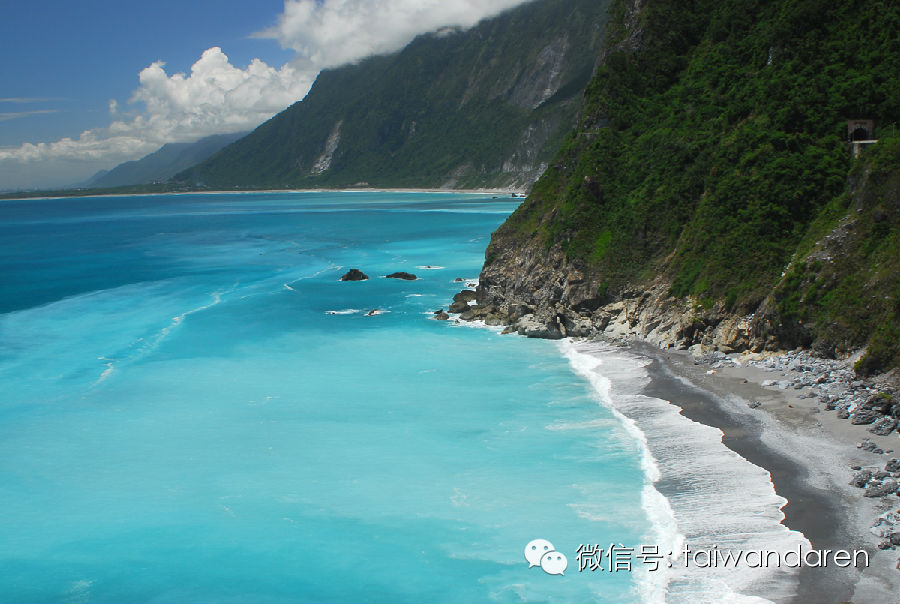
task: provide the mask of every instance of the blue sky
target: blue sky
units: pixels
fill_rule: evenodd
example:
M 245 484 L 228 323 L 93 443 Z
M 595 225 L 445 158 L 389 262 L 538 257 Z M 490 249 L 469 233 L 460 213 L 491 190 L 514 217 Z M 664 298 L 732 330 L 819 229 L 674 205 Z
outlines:
M 0 147 L 77 135 L 85 129 L 106 126 L 109 122 L 108 101 L 113 98 L 125 103 L 138 84 L 138 73 L 153 61 L 163 60 L 169 72 L 187 71 L 205 49 L 220 45 L 235 65 L 244 67 L 256 56 L 271 65 L 281 65 L 293 57 L 294 51 L 282 49 L 277 40 L 250 37 L 252 33 L 274 25 L 283 7 L 283 0 L 255 0 L 251 2 L 236 0 L 158 0 L 154 2 L 130 2 L 126 0 L 56 0 L 47 2 L 4 2 L 0 22 L 0 98 L 33 98 L 50 100 L 28 103 L 0 102 L 0 114 L 45 110 L 57 112 L 0 121 Z
M 97 172 L 143 156 L 170 142 L 189 142 L 214 134 L 248 131 L 304 96 L 320 70 L 360 60 L 366 56 L 397 51 L 417 35 L 449 25 L 466 27 L 526 0 L 158 0 L 149 3 L 130 0 L 45 0 L 41 2 L 0 1 L 0 161 L 0 191 L 72 186 Z

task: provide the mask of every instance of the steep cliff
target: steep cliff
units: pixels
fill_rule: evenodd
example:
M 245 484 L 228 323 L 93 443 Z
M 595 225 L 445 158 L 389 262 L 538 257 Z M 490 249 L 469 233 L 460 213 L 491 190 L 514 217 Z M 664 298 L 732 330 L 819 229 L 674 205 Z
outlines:
M 568 132 L 574 127 L 582 93 L 593 73 L 602 45 L 609 0 L 535 0 L 464 31 L 446 30 L 419 37 L 396 55 L 369 58 L 357 64 L 322 72 L 306 98 L 271 119 L 245 138 L 176 178 L 186 183 L 214 187 L 346 186 L 351 185 L 453 187 L 498 186 L 529 187 L 540 175 Z
M 580 121 L 526 201 L 492 237 L 479 287 L 479 304 L 530 335 L 554 336 L 599 331 L 642 337 L 662 345 L 684 347 L 698 345 L 727 350 L 814 347 L 822 353 L 836 356 L 867 345 L 869 352 L 858 367 L 865 372 L 898 365 L 900 257 L 897 202 L 900 161 L 891 123 L 900 115 L 900 39 L 891 33 L 900 29 L 900 7 L 885 1 L 832 3 L 823 0 L 733 1 L 620 0 L 614 3 L 602 64 L 586 92 Z M 847 139 L 848 118 L 874 119 L 880 143 L 854 160 Z

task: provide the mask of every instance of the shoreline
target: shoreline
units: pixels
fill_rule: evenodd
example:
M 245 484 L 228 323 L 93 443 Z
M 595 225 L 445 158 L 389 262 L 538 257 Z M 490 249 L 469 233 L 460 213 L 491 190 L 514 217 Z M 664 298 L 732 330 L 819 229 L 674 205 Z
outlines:
M 663 350 L 643 342 L 632 342 L 625 349 L 652 362 L 647 368 L 650 381 L 643 393 L 676 404 L 686 418 L 721 430 L 723 444 L 746 460 L 768 472 L 777 494 L 788 501 L 782 509 L 784 526 L 803 533 L 815 549 L 849 550 L 864 549 L 870 553 L 869 568 L 826 569 L 803 567 L 799 574 L 798 594 L 792 602 L 852 602 L 856 604 L 893 602 L 900 591 L 900 572 L 895 569 L 897 551 L 878 551 L 878 539 L 868 530 L 882 511 L 900 508 L 900 501 L 893 496 L 885 502 L 878 498 L 863 498 L 861 491 L 847 484 L 853 475 L 851 465 L 874 466 L 887 462 L 893 455 L 879 455 L 858 449 L 855 442 L 871 436 L 861 428 L 812 410 L 816 404 L 800 398 L 796 390 L 772 390 L 761 385 L 771 374 L 761 369 L 744 365 L 710 370 L 708 365 L 696 364 L 690 352 Z M 755 410 L 748 406 L 749 401 L 759 401 L 763 404 Z
M 232 195 L 282 193 L 432 193 L 460 194 L 465 195 L 502 195 L 511 200 L 516 199 L 523 200 L 527 190 L 523 188 L 493 189 L 454 189 L 432 188 L 389 188 L 347 187 L 349 188 L 291 189 L 231 190 L 173 191 L 137 193 L 94 193 L 63 195 L 8 197 L 0 198 L 0 202 L 15 201 L 75 199 L 86 198 L 128 197 L 169 196 L 198 195 Z M 514 193 L 519 197 L 511 197 Z

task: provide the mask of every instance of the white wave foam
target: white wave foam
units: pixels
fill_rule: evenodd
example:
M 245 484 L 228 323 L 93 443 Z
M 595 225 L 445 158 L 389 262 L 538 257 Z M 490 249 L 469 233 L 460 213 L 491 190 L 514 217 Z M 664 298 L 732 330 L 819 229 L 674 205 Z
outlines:
M 290 291 L 297 291 L 287 283 L 284 283 L 283 286 L 286 289 Z
M 325 314 L 332 315 L 348 315 L 357 313 L 362 312 L 358 309 L 344 309 L 342 310 L 331 310 L 325 311 Z
M 441 270 L 447 268 L 443 266 L 431 265 L 423 265 L 421 266 L 416 266 L 417 269 L 424 270 Z
M 105 380 L 114 372 L 115 368 L 114 361 L 109 361 L 111 362 L 106 363 L 106 368 L 92 386 L 96 386 Z
M 641 444 L 644 452 L 642 462 L 648 481 L 642 494 L 642 504 L 652 523 L 643 545 L 660 545 L 660 553 L 680 552 L 684 542 L 693 550 L 757 550 L 787 552 L 801 544 L 808 549 L 809 543 L 801 534 L 782 525 L 784 499 L 776 494 L 768 472 L 737 455 L 722 443 L 722 432 L 684 417 L 676 405 L 640 394 L 648 379 L 646 368 L 649 361 L 603 343 L 562 341 L 559 347 L 577 374 L 586 378 L 596 391 L 598 401 L 623 420 L 623 425 Z M 762 594 L 775 601 L 784 601 L 795 593 L 797 582 L 796 568 L 686 568 L 682 557 L 675 557 L 672 568 L 655 572 L 643 567 L 635 573 L 641 602 L 695 603 L 708 602 L 762 603 L 771 601 L 753 594 Z M 662 481 L 666 486 L 668 499 L 655 487 Z

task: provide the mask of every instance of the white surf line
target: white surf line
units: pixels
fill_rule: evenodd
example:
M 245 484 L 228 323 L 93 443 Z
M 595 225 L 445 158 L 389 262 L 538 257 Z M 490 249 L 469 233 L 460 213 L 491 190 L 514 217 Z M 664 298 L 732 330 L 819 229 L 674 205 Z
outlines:
M 222 301 L 222 296 L 235 290 L 238 285 L 237 281 L 231 288 L 225 291 L 218 291 L 208 294 L 213 298 L 212 302 L 184 312 L 174 317 L 169 325 L 161 329 L 153 340 L 140 348 L 135 356 L 131 359 L 125 360 L 132 360 L 143 357 L 155 350 L 164 339 L 189 316 L 196 313 L 204 311 L 217 305 Z M 90 386 L 93 388 L 105 381 L 115 370 L 118 359 L 108 359 L 99 356 L 99 360 L 109 360 L 110 362 L 106 364 L 106 368 L 95 382 Z M 141 341 L 144 339 L 139 337 L 137 341 Z
M 569 342 L 559 344 L 579 374 L 587 372 L 589 381 L 598 386 L 598 400 L 628 418 L 640 433 L 658 473 L 652 491 L 645 491 L 644 505 L 657 533 L 647 537 L 665 539 L 673 534 L 682 534 L 691 551 L 759 551 L 784 553 L 811 546 L 803 535 L 784 526 L 782 508 L 787 501 L 776 494 L 769 473 L 736 454 L 722 444 L 722 431 L 685 418 L 675 404 L 640 394 L 649 379 L 645 366 L 651 361 L 600 342 Z M 697 564 L 685 564 L 684 556 L 679 556 L 670 570 L 661 594 L 659 577 L 642 577 L 640 584 L 645 602 L 692 603 L 759 603 L 784 601 L 795 594 L 798 581 L 798 569 L 783 567 L 754 568 L 748 565 L 699 569 Z M 665 499 L 654 486 L 661 480 L 668 485 L 669 499 Z M 655 508 L 666 504 L 671 513 Z M 604 393 L 604 379 L 611 385 Z M 660 513 L 668 518 L 660 522 Z

